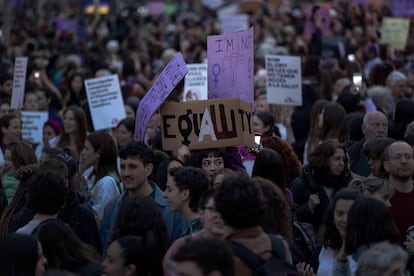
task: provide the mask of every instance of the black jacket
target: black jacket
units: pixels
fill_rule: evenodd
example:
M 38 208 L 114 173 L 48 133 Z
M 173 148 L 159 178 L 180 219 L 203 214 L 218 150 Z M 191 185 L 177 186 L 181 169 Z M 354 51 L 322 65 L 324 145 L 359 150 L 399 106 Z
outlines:
M 98 229 L 95 218 L 92 212 L 85 207 L 80 205 L 75 193 L 69 193 L 64 209 L 59 213 L 58 218 L 65 223 L 68 224 L 78 237 L 84 242 L 93 246 L 99 254 L 102 254 L 102 249 Z M 21 227 L 27 224 L 33 218 L 36 213 L 31 206 L 27 205 L 12 217 L 8 231 L 10 232 L 14 232 Z
M 309 166 L 305 166 L 302 175 L 294 179 L 291 184 L 291 189 L 294 199 L 294 217 L 296 221 L 311 223 L 314 227 L 317 232 L 323 220 L 325 211 L 329 204 L 331 199 L 328 196 L 324 189 L 322 181 L 316 177 L 315 173 Z M 333 192 L 332 196 L 339 190 L 347 185 L 351 177 L 349 174 L 340 178 L 339 185 L 333 187 Z M 320 204 L 316 206 L 312 212 L 308 205 L 309 195 L 317 193 L 320 200 Z

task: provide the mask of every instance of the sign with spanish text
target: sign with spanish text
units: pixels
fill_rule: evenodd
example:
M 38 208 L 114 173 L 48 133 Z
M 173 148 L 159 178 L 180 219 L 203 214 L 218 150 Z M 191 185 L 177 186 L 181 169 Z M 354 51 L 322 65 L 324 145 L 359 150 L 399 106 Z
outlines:
M 43 133 L 43 127 L 44 123 L 48 120 L 48 112 L 37 112 L 21 111 L 22 129 L 22 139 L 34 143 L 42 143 Z
M 188 146 L 191 150 L 200 149 L 236 146 L 244 145 L 249 146 L 254 146 L 254 135 L 251 128 L 252 111 L 250 103 L 237 99 L 216 99 L 214 100 L 207 100 L 190 102 L 170 103 L 163 104 L 160 109 L 161 119 L 161 136 L 164 150 L 175 150 L 184 145 Z
M 111 75 L 102 77 L 85 80 L 85 87 L 87 94 L 91 117 L 93 122 L 94 129 L 97 130 L 112 128 L 116 127 L 119 122 L 126 117 L 126 115 L 119 81 L 117 75 Z
M 249 28 L 249 16 L 246 14 L 236 14 L 238 15 L 234 15 L 224 16 L 220 18 L 221 26 L 221 33 L 223 34 L 246 30 Z
M 23 104 L 24 95 L 25 89 L 26 76 L 28 60 L 28 57 L 17 57 L 15 60 L 13 75 L 13 81 L 12 94 L 10 108 L 13 109 L 18 109 L 22 108 Z
M 410 23 L 410 19 L 406 18 L 398 18 L 384 17 L 382 23 L 381 43 L 390 45 L 397 50 L 404 50 L 407 43 L 409 33 Z
M 254 92 L 254 64 L 253 27 L 248 30 L 220 35 L 208 36 L 207 40 L 208 70 L 208 88 L 209 92 L 208 99 L 225 98 L 239 98 L 253 104 Z
M 207 67 L 207 63 L 202 63 L 198 64 L 187 64 L 188 72 L 185 77 L 183 101 L 188 101 L 205 100 L 208 98 Z
M 266 55 L 266 62 L 267 78 L 266 82 L 267 98 L 268 103 L 286 105 L 293 105 L 298 106 L 302 105 L 302 87 L 301 64 L 300 57 L 288 56 L 284 56 Z
M 136 113 L 136 121 L 134 139 L 138 141 L 144 141 L 146 127 L 151 117 L 158 108 L 167 98 L 176 86 L 188 72 L 186 64 L 181 53 L 177 53 L 175 57 L 168 63 L 150 89 L 141 100 Z

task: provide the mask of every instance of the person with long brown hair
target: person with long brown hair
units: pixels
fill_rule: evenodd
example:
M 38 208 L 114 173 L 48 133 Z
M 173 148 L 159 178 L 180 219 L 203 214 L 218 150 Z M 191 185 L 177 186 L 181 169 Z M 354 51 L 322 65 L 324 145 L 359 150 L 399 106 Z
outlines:
M 86 139 L 80 157 L 80 164 L 81 172 L 85 173 L 85 169 L 92 168 L 92 172 L 86 175 L 89 188 L 91 192 L 91 197 L 87 204 L 88 207 L 94 212 L 98 225 L 101 221 L 105 206 L 109 201 L 119 195 L 122 191 L 117 165 L 117 149 L 114 139 L 109 134 L 104 131 L 92 132 Z
M 50 141 L 51 147 L 57 146 L 63 148 L 69 148 L 76 153 L 76 158 L 78 158 L 83 148 L 87 133 L 87 126 L 86 115 L 82 108 L 75 106 L 70 106 L 64 111 L 63 116 L 63 132 L 57 141 Z

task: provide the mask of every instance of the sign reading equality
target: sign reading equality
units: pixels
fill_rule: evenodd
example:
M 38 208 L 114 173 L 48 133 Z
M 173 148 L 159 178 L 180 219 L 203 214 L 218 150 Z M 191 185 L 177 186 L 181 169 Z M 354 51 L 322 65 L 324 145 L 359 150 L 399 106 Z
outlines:
M 183 145 L 187 146 L 191 149 L 201 149 L 221 147 L 238 146 L 243 145 L 250 146 L 254 146 L 254 135 L 251 128 L 251 121 L 252 117 L 251 104 L 241 100 L 232 98 L 234 99 L 220 99 L 175 103 L 166 103 L 162 105 L 160 109 L 161 117 L 161 131 L 163 146 L 163 150 L 174 150 L 179 148 Z

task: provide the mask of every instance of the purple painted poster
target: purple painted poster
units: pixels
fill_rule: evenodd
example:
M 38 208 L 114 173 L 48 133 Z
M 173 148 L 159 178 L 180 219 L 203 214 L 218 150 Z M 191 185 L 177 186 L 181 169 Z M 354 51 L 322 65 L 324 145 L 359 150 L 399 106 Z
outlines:
M 146 127 L 152 115 L 165 100 L 180 81 L 188 72 L 185 62 L 180 52 L 167 64 L 153 85 L 141 100 L 136 113 L 136 121 L 134 138 L 138 141 L 144 141 Z
M 239 98 L 253 104 L 254 88 L 254 69 L 253 28 L 250 28 L 249 30 L 213 36 L 208 36 L 207 46 L 208 58 L 208 88 L 209 92 L 208 99 L 223 98 Z
M 392 13 L 394 17 L 409 17 L 414 16 L 414 1 L 412 0 L 391 0 L 391 7 Z
M 317 12 L 315 14 L 321 18 L 321 23 L 320 27 L 322 32 L 324 36 L 328 36 L 330 33 L 330 29 L 331 19 L 330 14 L 331 4 L 329 3 L 323 3 L 323 2 L 317 5 L 310 4 L 307 6 L 306 13 L 306 18 L 304 32 L 306 39 L 310 39 L 315 29 L 314 23 L 312 21 L 312 16 L 313 12 Z

